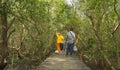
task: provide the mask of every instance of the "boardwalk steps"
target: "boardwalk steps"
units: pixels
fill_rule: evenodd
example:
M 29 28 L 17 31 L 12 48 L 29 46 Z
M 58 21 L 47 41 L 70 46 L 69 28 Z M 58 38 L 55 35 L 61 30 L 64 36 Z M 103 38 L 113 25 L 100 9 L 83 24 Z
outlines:
M 77 56 L 64 56 L 60 54 L 53 54 L 53 55 L 46 59 L 36 70 L 92 70 L 89 68 L 80 60 L 79 59 Z

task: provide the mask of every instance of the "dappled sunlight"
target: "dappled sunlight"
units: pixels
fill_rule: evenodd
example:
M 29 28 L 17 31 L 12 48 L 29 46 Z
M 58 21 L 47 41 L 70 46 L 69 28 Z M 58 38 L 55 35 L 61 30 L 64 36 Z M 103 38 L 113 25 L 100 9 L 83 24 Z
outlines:
M 48 60 L 55 61 L 66 61 L 66 59 L 57 57 L 52 57 L 54 58 L 48 58 Z
M 81 70 L 85 70 L 83 69 L 90 70 L 83 62 L 78 59 L 75 59 L 79 57 L 68 56 L 70 57 L 66 56 L 65 56 L 58 54 L 59 55 L 54 54 L 48 58 L 39 66 L 40 70 L 43 69 L 54 69 L 52 70 L 56 69 L 56 70 L 60 69 L 61 70 L 72 69 L 77 70 L 75 69 Z M 72 58 L 72 59 L 71 60 L 71 58 Z

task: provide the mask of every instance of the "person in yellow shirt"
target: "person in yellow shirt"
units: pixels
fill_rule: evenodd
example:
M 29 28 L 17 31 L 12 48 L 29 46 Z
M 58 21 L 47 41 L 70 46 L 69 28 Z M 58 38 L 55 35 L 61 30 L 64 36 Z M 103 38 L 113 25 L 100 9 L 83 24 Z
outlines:
M 60 36 L 60 48 L 63 55 L 64 55 L 64 49 L 65 51 L 64 42 L 64 37 L 61 33 Z
M 63 50 L 63 45 L 64 47 L 63 43 L 64 39 L 63 35 L 58 32 L 57 34 L 56 32 L 57 40 L 57 47 L 56 47 L 59 53 L 60 53 L 61 50 Z

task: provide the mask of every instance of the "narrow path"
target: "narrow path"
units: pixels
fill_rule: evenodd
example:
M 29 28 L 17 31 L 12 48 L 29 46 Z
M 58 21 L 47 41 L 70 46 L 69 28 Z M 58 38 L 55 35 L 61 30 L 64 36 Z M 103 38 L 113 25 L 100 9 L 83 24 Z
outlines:
M 53 55 L 46 59 L 36 70 L 92 70 L 89 68 L 80 60 L 79 59 L 77 56 L 64 56 L 60 54 L 53 54 Z

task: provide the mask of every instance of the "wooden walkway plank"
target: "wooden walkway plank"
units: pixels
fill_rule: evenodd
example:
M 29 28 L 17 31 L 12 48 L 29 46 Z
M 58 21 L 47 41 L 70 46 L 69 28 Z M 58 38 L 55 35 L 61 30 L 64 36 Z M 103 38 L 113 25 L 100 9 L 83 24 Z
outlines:
M 64 56 L 60 54 L 53 54 L 53 55 L 47 58 L 36 70 L 92 70 L 89 68 L 80 60 L 79 59 L 77 56 Z

